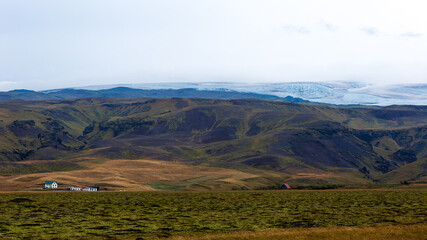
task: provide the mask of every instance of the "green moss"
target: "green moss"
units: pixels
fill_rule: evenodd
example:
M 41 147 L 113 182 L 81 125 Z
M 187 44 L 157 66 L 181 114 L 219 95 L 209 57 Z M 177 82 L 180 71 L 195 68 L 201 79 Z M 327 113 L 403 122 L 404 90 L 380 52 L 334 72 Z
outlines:
M 395 191 L 386 190 L 366 191 L 304 191 L 292 190 L 285 191 L 192 192 L 148 192 L 110 193 L 106 192 L 88 193 L 14 193 L 0 194 L 0 238 L 60 238 L 135 238 L 140 237 L 149 238 L 200 233 L 215 233 L 254 230 L 273 228 L 347 226 L 370 226 L 423 223 L 427 223 L 427 190 Z

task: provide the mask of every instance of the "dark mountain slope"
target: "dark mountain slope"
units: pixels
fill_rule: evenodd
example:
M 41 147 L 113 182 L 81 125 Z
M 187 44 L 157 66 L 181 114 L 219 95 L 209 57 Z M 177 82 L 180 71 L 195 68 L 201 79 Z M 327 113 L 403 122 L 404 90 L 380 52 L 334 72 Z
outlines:
M 273 95 L 241 92 L 225 90 L 222 91 L 218 90 L 199 90 L 190 88 L 180 89 L 160 89 L 152 90 L 138 89 L 123 87 L 116 87 L 116 88 L 97 90 L 69 89 L 50 90 L 50 91 L 39 92 L 28 90 L 15 90 L 7 92 L 0 92 L 0 100 L 10 100 L 14 99 L 29 100 L 42 100 L 65 99 L 69 99 L 97 97 L 128 98 L 139 98 L 143 97 L 152 98 L 202 98 L 225 99 L 252 99 L 269 100 L 289 102 L 303 102 L 307 103 L 310 102 L 299 98 L 294 98 L 289 96 L 284 98 L 278 97 Z
M 343 174 L 349 177 L 340 182 L 356 182 L 383 179 L 390 182 L 393 177 L 382 178 L 384 174 L 412 164 L 426 157 L 427 135 L 427 107 L 419 106 L 395 106 L 382 108 L 340 108 L 254 100 L 180 99 L 133 99 L 88 98 L 84 99 L 35 101 L 4 101 L 0 103 L 0 160 L 4 162 L 34 160 L 55 160 L 86 156 L 109 158 L 147 158 L 163 160 L 174 160 L 190 164 L 245 169 L 261 169 L 292 174 L 297 174 L 303 170 L 331 172 Z

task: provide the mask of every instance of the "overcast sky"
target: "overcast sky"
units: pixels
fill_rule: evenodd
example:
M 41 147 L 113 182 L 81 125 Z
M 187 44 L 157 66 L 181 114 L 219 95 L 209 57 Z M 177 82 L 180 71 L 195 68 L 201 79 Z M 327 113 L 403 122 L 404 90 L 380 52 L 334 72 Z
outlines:
M 334 0 L 262 0 L 256 1 L 212 0 L 59 0 L 0 0 L 0 90 L 23 88 L 36 90 L 104 84 L 159 82 L 225 81 L 254 82 L 329 81 L 361 81 L 371 83 L 427 83 L 427 2 L 423 0 L 356 0 L 352 1 Z

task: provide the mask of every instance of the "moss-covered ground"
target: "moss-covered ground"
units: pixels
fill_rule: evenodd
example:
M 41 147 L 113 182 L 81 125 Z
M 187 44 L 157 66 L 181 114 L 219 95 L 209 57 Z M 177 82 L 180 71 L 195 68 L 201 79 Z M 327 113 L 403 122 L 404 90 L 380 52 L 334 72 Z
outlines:
M 290 191 L 242 191 L 220 192 L 95 192 L 89 193 L 67 192 L 33 193 L 0 193 L 0 238 L 57 238 L 61 239 L 74 238 L 105 238 L 147 239 L 176 236 L 185 236 L 197 234 L 224 233 L 270 229 L 308 228 L 315 227 L 412 225 L 427 223 L 427 190 L 356 190 L 326 191 L 306 191 L 292 190 Z

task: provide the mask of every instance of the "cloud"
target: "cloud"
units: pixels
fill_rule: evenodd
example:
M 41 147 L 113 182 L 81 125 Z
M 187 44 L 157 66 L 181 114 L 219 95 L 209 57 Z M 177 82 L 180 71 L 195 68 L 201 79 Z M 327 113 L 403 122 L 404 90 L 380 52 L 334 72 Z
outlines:
M 285 25 L 284 27 L 283 25 L 283 30 L 287 33 L 292 33 L 305 34 L 309 34 L 310 32 L 310 30 L 304 27 L 291 25 Z
M 138 1 L 86 0 L 62 1 L 53 0 L 37 1 L 0 1 L 0 64 L 0 90 L 19 88 L 44 89 L 103 84 L 149 82 L 154 81 L 201 81 L 206 78 L 247 79 L 254 81 L 295 81 L 362 78 L 368 81 L 427 81 L 427 60 L 423 53 L 427 52 L 427 41 L 423 41 L 427 34 L 424 30 L 427 16 L 423 11 L 422 4 L 398 3 L 375 3 L 373 8 L 371 1 L 339 1 L 329 4 L 317 0 L 301 1 L 260 1 L 194 0 Z M 378 69 L 376 64 L 390 64 L 390 68 Z M 406 15 L 399 14 L 403 7 L 408 7 Z M 367 64 L 354 70 L 352 65 Z M 363 72 L 358 72 L 370 66 L 375 66 Z M 401 67 L 409 61 L 410 67 Z
M 323 20 L 320 20 L 320 25 L 325 29 L 329 31 L 336 31 L 340 28 L 339 27 L 333 24 L 327 22 Z
M 2 91 L 4 89 L 8 89 L 17 83 L 10 81 L 0 81 L 0 91 Z
M 361 29 L 361 31 L 368 35 L 373 36 L 374 36 L 378 35 L 380 31 L 377 28 L 373 27 L 365 27 Z
M 403 37 L 418 38 L 423 36 L 423 34 L 422 33 L 406 32 L 407 33 L 403 33 L 398 36 Z

